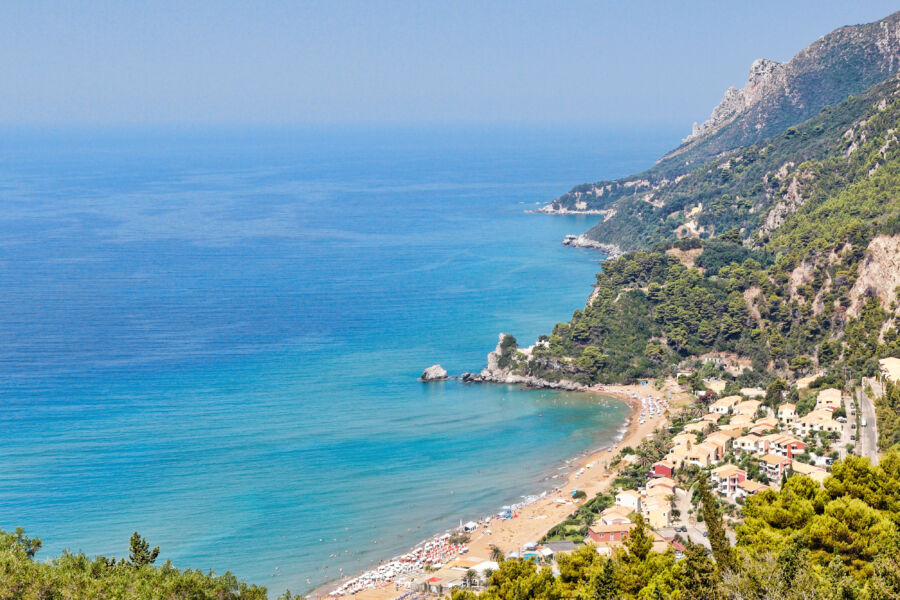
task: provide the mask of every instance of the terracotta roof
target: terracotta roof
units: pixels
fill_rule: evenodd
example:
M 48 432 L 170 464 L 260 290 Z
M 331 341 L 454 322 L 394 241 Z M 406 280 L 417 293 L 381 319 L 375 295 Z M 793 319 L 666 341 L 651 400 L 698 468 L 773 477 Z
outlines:
M 738 467 L 734 465 L 730 464 L 725 464 L 710 471 L 717 476 L 722 477 L 726 477 L 740 473 L 744 473 L 744 471 Z
M 673 479 L 666 477 L 660 477 L 652 480 L 647 483 L 646 486 L 648 488 L 656 487 L 661 485 L 666 486 L 673 488 L 677 485 Z
M 747 479 L 738 483 L 738 487 L 742 488 L 749 493 L 754 493 L 766 489 L 770 489 L 766 485 Z
M 760 460 L 769 464 L 777 464 L 790 463 L 791 459 L 771 454 L 766 454 L 760 458 Z

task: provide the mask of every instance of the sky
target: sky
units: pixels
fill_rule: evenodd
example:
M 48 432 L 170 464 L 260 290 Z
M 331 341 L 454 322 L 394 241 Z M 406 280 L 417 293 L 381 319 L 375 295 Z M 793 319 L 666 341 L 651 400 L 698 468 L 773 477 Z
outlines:
M 705 120 L 728 86 L 742 86 L 752 60 L 763 57 L 783 61 L 819 37 L 840 26 L 878 20 L 900 7 L 887 1 L 808 0 L 735 2 L 711 1 L 441 1 L 421 2 L 324 0 L 320 2 L 193 0 L 143 2 L 30 0 L 0 3 L 0 124 L 9 126 L 450 124 L 457 123 L 586 124 L 686 123 Z

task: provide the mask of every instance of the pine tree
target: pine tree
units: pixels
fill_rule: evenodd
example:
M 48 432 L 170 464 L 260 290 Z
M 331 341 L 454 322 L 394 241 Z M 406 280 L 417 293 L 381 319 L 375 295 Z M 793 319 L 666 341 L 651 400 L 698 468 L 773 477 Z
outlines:
M 590 577 L 585 586 L 579 588 L 577 596 L 579 600 L 612 600 L 618 597 L 618 589 L 615 578 L 615 565 L 611 559 L 603 560 L 603 564 L 600 568 L 594 567 L 595 570 Z
M 137 567 L 153 564 L 159 555 L 159 547 L 157 546 L 150 550 L 149 542 L 145 539 L 135 530 L 130 539 L 130 547 L 129 562 L 133 565 Z
M 693 600 L 716 600 L 722 596 L 715 564 L 709 559 L 704 548 L 700 545 L 688 542 L 685 549 L 681 575 L 682 584 L 685 594 L 683 598 Z

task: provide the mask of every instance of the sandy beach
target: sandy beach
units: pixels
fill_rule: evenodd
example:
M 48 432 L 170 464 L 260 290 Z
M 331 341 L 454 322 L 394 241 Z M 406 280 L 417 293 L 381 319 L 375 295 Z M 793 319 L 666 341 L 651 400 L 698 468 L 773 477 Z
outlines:
M 667 425 L 675 411 L 684 401 L 686 394 L 672 381 L 661 390 L 651 385 L 606 385 L 593 387 L 590 392 L 614 397 L 629 404 L 632 408 L 622 439 L 612 448 L 603 448 L 567 461 L 571 470 L 564 484 L 536 500 L 517 509 L 515 519 L 492 519 L 488 525 L 479 527 L 468 543 L 469 553 L 449 561 L 433 574 L 438 577 L 453 574 L 484 560 L 489 560 L 492 547 L 497 546 L 505 553 L 521 550 L 524 543 L 539 541 L 550 529 L 576 510 L 580 504 L 572 501 L 573 490 L 584 490 L 589 498 L 610 488 L 617 469 L 610 469 L 609 464 L 618 455 L 618 450 L 626 446 L 636 447 L 657 429 Z M 362 600 L 386 600 L 399 597 L 409 590 L 396 584 L 356 592 L 352 597 Z M 667 399 L 670 391 L 669 409 L 639 423 L 640 398 L 649 396 L 659 400 Z M 337 582 L 326 588 L 318 588 L 309 597 L 324 597 L 337 586 Z
M 609 464 L 617 454 L 616 450 L 601 449 L 573 462 L 575 469 L 569 476 L 567 482 L 554 493 L 546 496 L 520 509 L 517 518 L 491 521 L 490 536 L 480 530 L 473 535 L 469 544 L 471 555 L 485 557 L 490 555 L 490 546 L 494 544 L 506 553 L 519 550 L 525 542 L 537 542 L 551 528 L 577 509 L 579 505 L 571 503 L 573 490 L 584 490 L 589 498 L 609 488 L 617 470 L 609 468 Z M 633 400 L 632 393 L 640 397 L 650 395 L 658 399 L 665 398 L 666 390 L 658 390 L 651 386 L 631 385 L 627 386 L 602 386 L 592 391 L 612 396 L 629 403 L 632 407 L 627 429 L 617 447 L 636 446 L 658 428 L 667 425 L 674 408 L 678 404 L 677 395 L 673 388 L 672 400 L 668 411 L 639 423 L 636 412 L 640 409 L 640 401 Z M 585 469 L 580 475 L 576 475 L 581 468 Z M 568 503 L 563 505 L 558 499 Z

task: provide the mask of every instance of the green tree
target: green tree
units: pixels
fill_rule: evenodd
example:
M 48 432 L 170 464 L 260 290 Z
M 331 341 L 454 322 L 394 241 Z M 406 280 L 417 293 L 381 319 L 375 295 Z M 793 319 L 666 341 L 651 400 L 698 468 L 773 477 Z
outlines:
M 789 388 L 786 382 L 782 378 L 777 378 L 768 385 L 766 389 L 765 402 L 766 406 L 775 407 L 782 401 L 782 392 L 787 391 Z
M 633 518 L 635 525 L 631 530 L 628 535 L 625 545 L 629 552 L 638 559 L 642 561 L 646 558 L 652 547 L 653 542 L 652 538 L 647 532 L 643 516 L 639 514 L 635 514 Z
M 615 567 L 612 559 L 603 559 L 599 567 L 595 566 L 592 570 L 590 575 L 585 585 L 579 587 L 576 596 L 577 600 L 612 600 L 618 597 L 618 587 L 616 581 Z
M 715 564 L 709 559 L 705 550 L 702 546 L 689 542 L 685 546 L 684 557 L 680 564 L 681 570 L 681 584 L 684 589 L 684 598 L 692 600 L 716 600 L 722 597 L 719 578 Z
M 603 368 L 607 360 L 607 356 L 596 346 L 590 345 L 585 347 L 577 362 L 578 366 L 586 373 L 591 380 L 595 379 Z
M 734 569 L 735 565 L 734 556 L 728 540 L 726 534 L 720 511 L 709 487 L 707 477 L 703 474 L 698 483 L 698 494 L 713 556 L 720 571 Z
M 17 527 L 15 531 L 16 543 L 21 546 L 28 558 L 33 558 L 36 553 L 42 548 L 42 542 L 40 538 L 25 536 L 25 530 L 21 527 Z
M 135 530 L 130 539 L 130 545 L 129 562 L 136 567 L 142 567 L 146 565 L 152 565 L 156 560 L 159 554 L 159 546 L 155 546 L 151 551 L 149 543 Z

